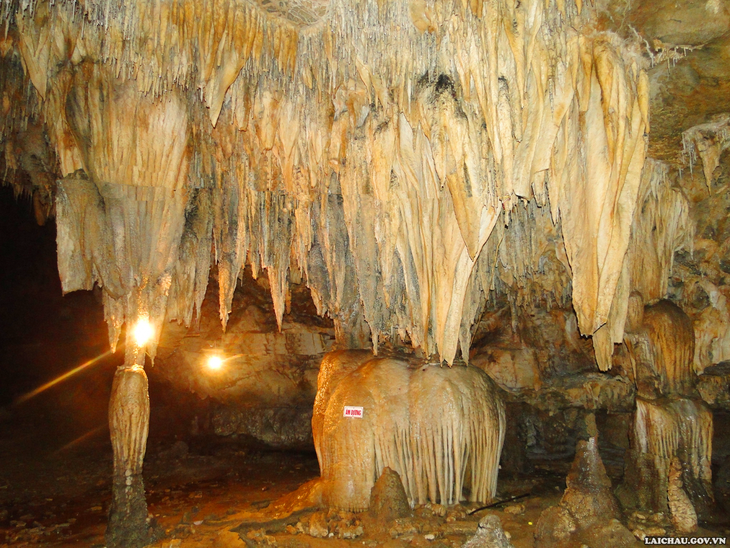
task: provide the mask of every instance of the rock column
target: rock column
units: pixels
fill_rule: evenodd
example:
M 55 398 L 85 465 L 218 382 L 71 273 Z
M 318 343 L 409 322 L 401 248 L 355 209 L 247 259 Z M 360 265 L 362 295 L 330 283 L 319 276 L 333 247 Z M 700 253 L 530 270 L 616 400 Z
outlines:
M 142 472 L 148 434 L 150 409 L 147 377 L 144 370 L 145 348 L 138 345 L 128 329 L 125 357 L 125 363 L 116 370 L 109 407 L 109 423 L 114 457 L 113 496 L 106 536 L 107 545 L 111 548 L 137 548 L 148 544 L 147 507 Z

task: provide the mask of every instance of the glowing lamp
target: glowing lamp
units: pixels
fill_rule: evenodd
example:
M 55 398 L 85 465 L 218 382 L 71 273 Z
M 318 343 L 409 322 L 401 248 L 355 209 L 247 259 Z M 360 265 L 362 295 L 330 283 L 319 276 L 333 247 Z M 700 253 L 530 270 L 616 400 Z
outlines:
M 146 318 L 142 318 L 135 324 L 133 333 L 135 340 L 138 346 L 142 347 L 152 338 L 153 334 L 153 329 L 150 323 Z
M 223 359 L 218 356 L 213 356 L 208 359 L 208 368 L 212 370 L 220 370 L 223 364 Z

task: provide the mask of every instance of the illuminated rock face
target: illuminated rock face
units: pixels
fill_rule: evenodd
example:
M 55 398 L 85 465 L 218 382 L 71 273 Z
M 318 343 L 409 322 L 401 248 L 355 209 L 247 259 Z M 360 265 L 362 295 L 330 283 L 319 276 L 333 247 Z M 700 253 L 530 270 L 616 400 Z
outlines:
M 338 376 L 333 359 L 323 371 L 320 386 L 327 398 L 315 410 L 313 428 L 324 484 L 323 503 L 357 512 L 367 508 L 374 483 L 387 466 L 399 473 L 411 505 L 427 503 L 454 504 L 466 498 L 473 501 L 490 501 L 495 495 L 499 460 L 504 439 L 505 417 L 504 406 L 493 382 L 480 369 L 459 365 L 448 368 L 433 364 L 412 364 L 392 358 L 373 359 L 353 368 L 356 357 L 339 354 L 343 373 Z
M 162 376 L 178 391 L 194 393 L 205 402 L 206 411 L 200 415 L 197 424 L 201 431 L 211 428 L 215 434 L 225 436 L 237 435 L 250 436 L 272 447 L 312 450 L 311 420 L 320 362 L 325 354 L 331 350 L 335 337 L 332 322 L 317 315 L 307 288 L 302 284 L 293 288 L 291 307 L 284 317 L 280 332 L 276 323 L 266 278 L 253 280 L 248 272 L 242 278 L 235 296 L 232 313 L 225 333 L 221 332 L 216 289 L 211 286 L 201 309 L 201 316 L 193 333 L 184 326 L 172 324 L 166 326 L 158 347 L 154 374 Z M 210 356 L 220 356 L 223 360 L 219 369 L 210 369 L 209 361 Z

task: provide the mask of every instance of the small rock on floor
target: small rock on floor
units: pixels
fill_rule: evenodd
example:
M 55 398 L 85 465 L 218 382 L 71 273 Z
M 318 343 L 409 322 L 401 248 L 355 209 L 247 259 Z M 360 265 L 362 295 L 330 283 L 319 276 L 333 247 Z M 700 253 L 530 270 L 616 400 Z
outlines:
M 485 516 L 480 522 L 476 534 L 463 545 L 462 548 L 514 548 L 502 527 L 501 521 L 498 516 L 492 514 Z

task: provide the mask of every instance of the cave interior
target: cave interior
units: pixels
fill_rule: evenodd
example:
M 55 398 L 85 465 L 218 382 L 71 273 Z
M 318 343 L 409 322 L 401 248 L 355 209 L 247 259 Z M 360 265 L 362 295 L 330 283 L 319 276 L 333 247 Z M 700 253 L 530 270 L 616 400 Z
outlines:
M 149 0 L 0 0 L 0 145 L 0 547 L 318 547 L 631 548 L 660 537 L 728 540 L 730 526 L 730 1 L 530 0 Z

